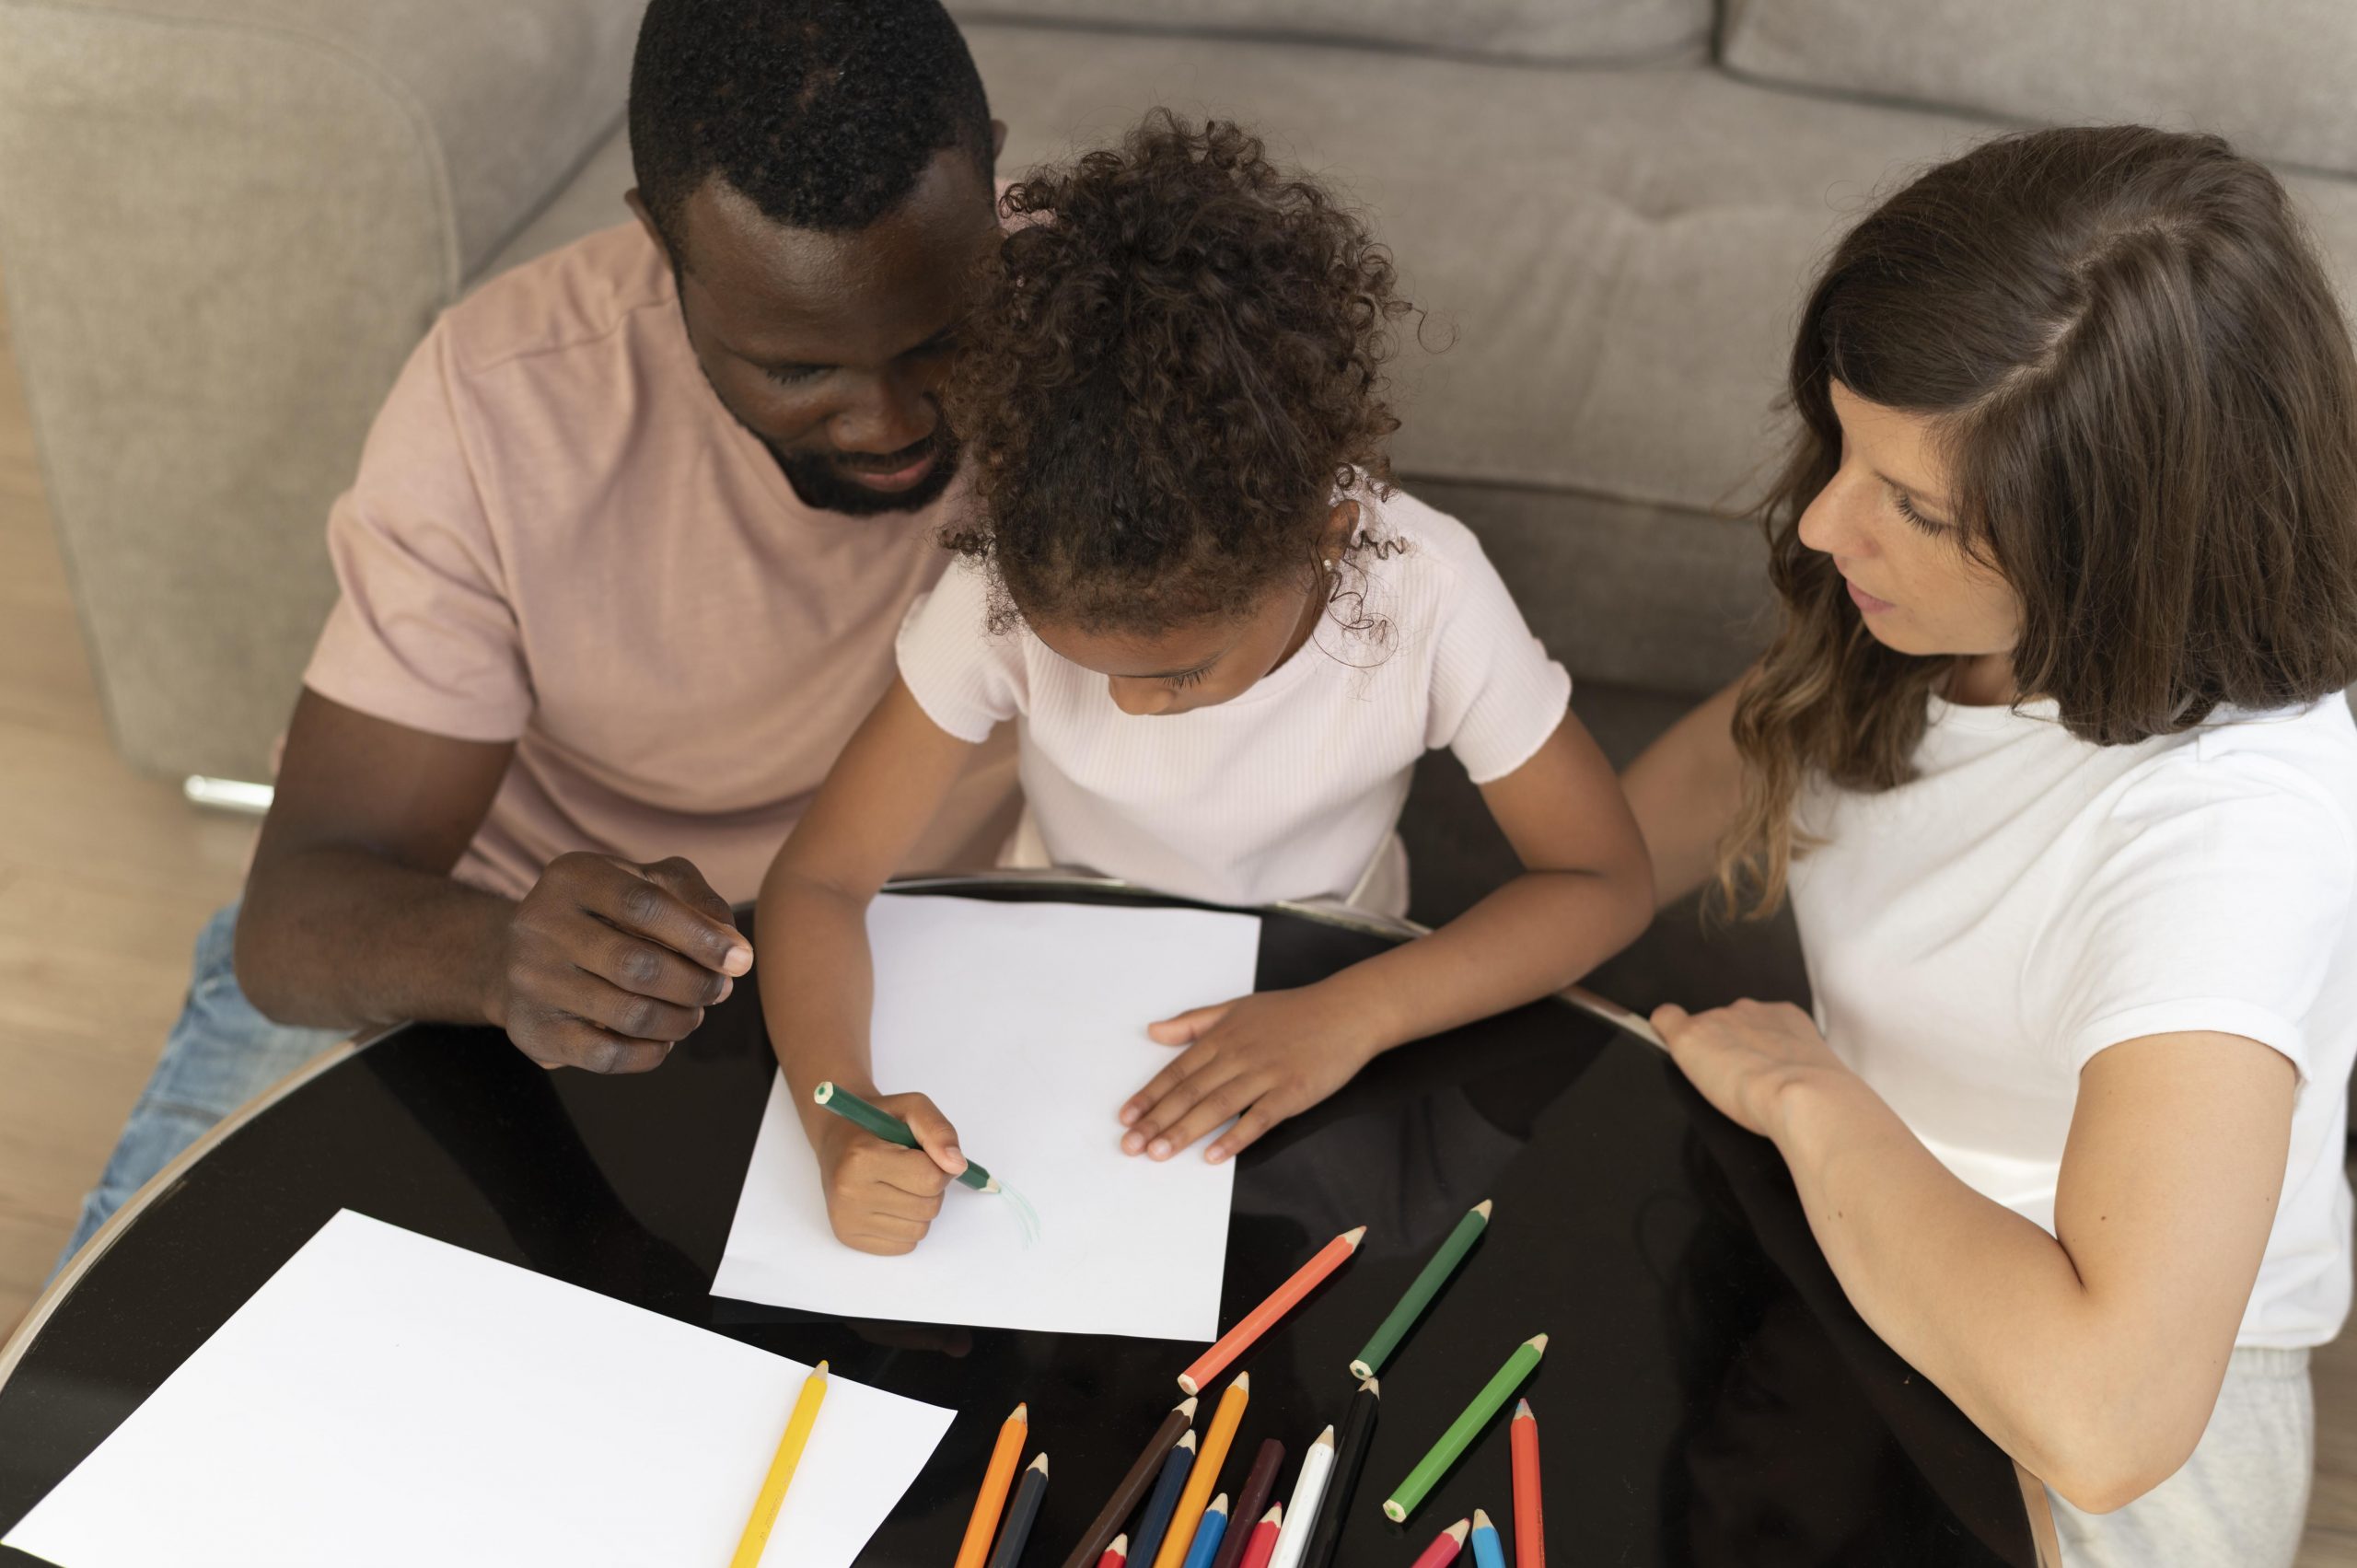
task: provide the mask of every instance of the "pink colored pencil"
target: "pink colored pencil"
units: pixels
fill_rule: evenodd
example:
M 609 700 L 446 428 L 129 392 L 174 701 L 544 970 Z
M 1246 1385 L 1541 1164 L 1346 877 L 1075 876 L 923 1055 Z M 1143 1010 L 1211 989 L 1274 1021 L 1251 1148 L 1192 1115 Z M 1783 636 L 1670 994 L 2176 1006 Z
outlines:
M 1272 1505 L 1253 1530 L 1238 1568 L 1267 1568 L 1274 1552 L 1282 1529 L 1283 1509 L 1282 1504 Z
M 1240 1355 L 1317 1286 L 1352 1257 L 1366 1231 L 1363 1225 L 1334 1238 L 1272 1294 L 1225 1333 L 1178 1377 L 1182 1392 L 1192 1397 Z
M 1414 1562 L 1411 1568 L 1447 1568 L 1458 1559 L 1470 1528 L 1470 1517 L 1457 1521 L 1441 1533 Z

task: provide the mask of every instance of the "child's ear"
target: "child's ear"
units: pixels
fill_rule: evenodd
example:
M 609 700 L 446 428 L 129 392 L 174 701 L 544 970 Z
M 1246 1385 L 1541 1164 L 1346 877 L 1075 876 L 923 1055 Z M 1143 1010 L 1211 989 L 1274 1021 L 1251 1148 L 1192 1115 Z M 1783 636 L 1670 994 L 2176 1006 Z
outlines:
M 1322 540 L 1322 550 L 1338 554 L 1347 548 L 1359 524 L 1359 503 L 1352 499 L 1345 499 L 1336 504 L 1329 512 Z

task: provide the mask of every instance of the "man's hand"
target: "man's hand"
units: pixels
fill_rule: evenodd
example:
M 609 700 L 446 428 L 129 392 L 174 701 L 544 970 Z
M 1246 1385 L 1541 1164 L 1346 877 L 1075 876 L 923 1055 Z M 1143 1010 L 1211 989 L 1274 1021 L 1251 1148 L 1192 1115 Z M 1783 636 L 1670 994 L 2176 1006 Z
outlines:
M 1316 985 L 1293 990 L 1260 993 L 1189 1012 L 1150 1026 L 1149 1035 L 1162 1044 L 1187 1048 L 1120 1109 L 1124 1152 L 1166 1160 L 1234 1117 L 1240 1120 L 1205 1152 L 1213 1164 L 1232 1157 L 1282 1121 L 1318 1104 L 1350 1080 L 1376 1051 L 1360 1022 L 1333 990 Z
M 657 1067 L 752 964 L 752 948 L 733 924 L 730 910 L 690 863 L 679 857 L 642 865 L 591 853 L 572 853 L 554 859 L 509 916 L 487 1014 L 529 1058 L 544 1066 L 572 1065 L 600 1073 L 634 1073 Z
M 955 1128 L 924 1095 L 863 1096 L 907 1123 L 921 1142 L 918 1149 L 906 1149 L 880 1141 L 846 1120 L 830 1114 L 815 1126 L 814 1141 L 831 1227 L 839 1240 L 857 1250 L 887 1256 L 908 1254 L 924 1238 L 950 1182 L 967 1167 Z

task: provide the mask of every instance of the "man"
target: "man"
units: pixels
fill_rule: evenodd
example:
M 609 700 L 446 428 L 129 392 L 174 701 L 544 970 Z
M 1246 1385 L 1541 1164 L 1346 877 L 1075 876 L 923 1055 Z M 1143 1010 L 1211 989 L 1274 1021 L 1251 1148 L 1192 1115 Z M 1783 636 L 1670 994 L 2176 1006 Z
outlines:
M 654 1069 L 751 964 L 732 920 L 857 722 L 888 683 L 901 612 L 942 569 L 935 537 L 958 455 L 934 398 L 977 266 L 997 241 L 992 172 L 1002 137 L 961 37 L 936 0 L 654 0 L 642 25 L 630 92 L 636 223 L 597 234 L 496 279 L 438 321 L 391 390 L 328 532 L 342 590 L 308 670 L 242 905 L 220 912 L 200 940 L 189 1004 L 66 1251 L 69 1257 L 116 1206 L 216 1120 L 351 1029 L 414 1017 L 498 1026 L 535 1062 L 615 1073 Z M 983 832 L 1012 783 L 1004 759 L 972 778 L 918 859 L 937 865 Z

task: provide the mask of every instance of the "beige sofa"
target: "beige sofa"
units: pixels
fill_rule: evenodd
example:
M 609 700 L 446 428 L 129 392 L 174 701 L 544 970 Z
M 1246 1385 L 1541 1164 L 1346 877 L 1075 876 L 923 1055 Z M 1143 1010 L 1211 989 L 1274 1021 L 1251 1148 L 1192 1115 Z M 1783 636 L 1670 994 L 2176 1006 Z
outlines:
M 2340 0 L 2275 0 L 2264 10 L 2182 0 L 999 0 L 958 10 L 1009 138 L 1010 169 L 1116 133 L 1149 103 L 1240 118 L 1356 194 L 1393 245 L 1434 351 L 1409 356 L 1399 465 L 1413 488 L 1478 528 L 1541 631 L 1583 681 L 1582 712 L 1622 752 L 1739 665 L 1758 638 L 1759 544 L 1732 513 L 1756 486 L 1781 437 L 1771 405 L 1800 285 L 1834 232 L 1892 177 L 2014 120 L 2135 119 L 2217 128 L 2284 167 L 2345 284 L 2357 263 L 2357 7 Z M 0 0 L 0 269 L 53 504 L 118 742 L 145 769 L 260 778 L 331 592 L 320 528 L 383 390 L 434 313 L 488 274 L 624 215 L 629 157 L 619 125 L 639 0 Z M 1446 915 L 1494 871 L 1501 847 L 1462 788 L 1435 768 L 1411 814 L 1422 915 Z

